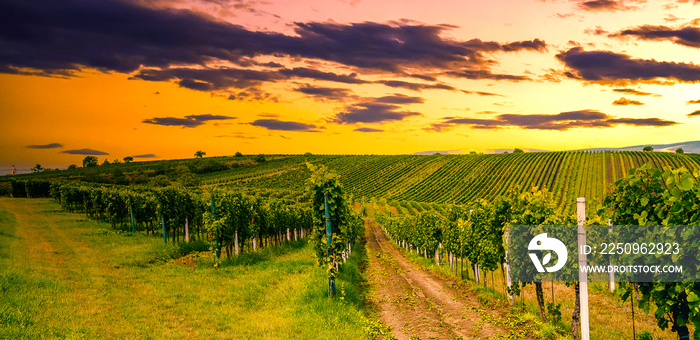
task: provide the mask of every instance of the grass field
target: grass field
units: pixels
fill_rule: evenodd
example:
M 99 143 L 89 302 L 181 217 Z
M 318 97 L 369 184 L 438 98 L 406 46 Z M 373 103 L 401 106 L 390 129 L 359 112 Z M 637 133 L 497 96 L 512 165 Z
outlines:
M 213 260 L 204 252 L 200 260 L 193 255 L 171 260 L 183 251 L 176 246 L 166 246 L 157 238 L 112 232 L 108 224 L 86 219 L 84 215 L 59 212 L 60 207 L 51 199 L 0 199 L 0 336 L 4 339 L 33 339 L 48 338 L 83 339 L 106 338 L 137 339 L 209 339 L 216 338 L 239 339 L 360 339 L 365 337 L 362 329 L 366 322 L 361 305 L 362 298 L 356 289 L 361 279 L 358 266 L 365 254 L 355 251 L 337 282 L 338 290 L 343 298 L 332 301 L 326 298 L 326 275 L 323 269 L 315 265 L 310 247 L 302 240 L 283 247 L 270 248 L 254 254 L 245 254 L 234 261 L 224 261 L 215 269 Z

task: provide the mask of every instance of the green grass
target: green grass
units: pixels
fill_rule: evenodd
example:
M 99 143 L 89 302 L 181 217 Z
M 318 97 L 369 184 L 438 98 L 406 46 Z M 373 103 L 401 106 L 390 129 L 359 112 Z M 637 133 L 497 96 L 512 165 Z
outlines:
M 164 245 L 162 239 L 111 231 L 108 224 L 85 220 L 84 215 L 55 212 L 60 208 L 50 200 L 0 199 L 0 339 L 34 339 L 49 338 L 82 339 L 105 338 L 176 339 L 184 338 L 285 339 L 361 339 L 366 337 L 362 327 L 366 322 L 362 309 L 363 296 L 358 288 L 363 282 L 359 267 L 365 259 L 362 251 L 354 252 L 337 281 L 339 298 L 332 300 L 327 297 L 325 271 L 314 263 L 311 249 L 304 240 L 223 261 L 215 268 L 208 252 L 198 253 L 173 261 L 177 257 L 194 249 L 173 245 Z

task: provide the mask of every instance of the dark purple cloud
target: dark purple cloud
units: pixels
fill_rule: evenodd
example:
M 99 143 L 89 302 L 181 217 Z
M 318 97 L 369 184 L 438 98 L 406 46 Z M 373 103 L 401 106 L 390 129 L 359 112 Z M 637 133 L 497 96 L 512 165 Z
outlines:
M 400 94 L 392 94 L 394 95 L 380 97 L 373 100 L 375 103 L 394 104 L 408 104 L 423 103 L 424 99 L 420 97 L 416 97 L 408 96 Z
M 373 133 L 383 132 L 386 130 L 366 127 L 360 127 L 362 128 L 357 128 L 352 131 L 354 131 L 358 132 Z
M 319 132 L 316 125 L 297 122 L 289 121 L 283 121 L 275 119 L 258 119 L 249 124 L 255 126 L 263 127 L 269 130 L 288 131 L 311 132 Z
M 575 47 L 565 52 L 560 53 L 555 56 L 571 70 L 567 73 L 569 77 L 593 82 L 610 83 L 631 83 L 653 81 L 661 78 L 683 82 L 700 82 L 700 65 L 670 62 L 661 62 L 653 60 L 633 59 L 629 56 L 608 51 L 585 51 L 579 47 Z
M 308 95 L 316 99 L 323 101 L 330 100 L 334 101 L 343 102 L 350 100 L 356 99 L 357 97 L 352 90 L 345 88 L 340 88 L 320 87 L 312 86 L 307 84 L 303 84 L 303 85 L 295 89 L 295 91 Z
M 688 114 L 687 116 L 689 117 L 693 117 L 700 116 L 700 110 L 698 110 Z
M 150 153 L 151 154 L 144 154 L 131 156 L 131 157 L 136 158 L 154 158 L 158 157 L 154 154 Z
M 367 98 L 362 102 L 357 103 L 347 106 L 344 111 L 336 114 L 334 118 L 329 121 L 341 124 L 372 123 L 377 123 L 395 121 L 399 121 L 412 116 L 420 116 L 423 114 L 416 112 L 403 110 L 400 105 L 423 103 L 424 99 L 420 97 L 413 97 L 400 94 L 395 94 L 376 98 Z
M 403 111 L 399 105 L 371 102 L 359 103 L 345 108 L 345 111 L 338 113 L 333 120 L 333 122 L 344 124 L 369 123 L 377 123 L 395 121 L 399 121 L 412 116 L 421 116 L 421 113 L 409 111 Z
M 626 5 L 625 2 L 633 2 L 638 3 L 644 1 L 634 1 L 612 0 L 591 0 L 579 3 L 579 7 L 584 10 L 589 11 L 622 11 L 638 9 L 638 6 Z
M 188 115 L 183 118 L 171 117 L 157 117 L 143 120 L 142 123 L 152 124 L 165 126 L 169 126 L 192 127 L 196 127 L 204 124 L 205 122 L 215 120 L 227 120 L 236 119 L 236 117 L 225 116 L 221 115 L 202 114 L 200 115 Z
M 68 150 L 66 150 L 60 152 L 63 153 L 75 155 L 109 155 L 109 153 L 92 149 L 86 148 L 82 149 Z
M 678 124 L 677 122 L 665 120 L 657 118 L 645 118 L 641 119 L 627 118 L 613 118 L 604 113 L 593 110 L 582 110 L 580 111 L 563 112 L 558 114 L 552 115 L 535 114 L 531 115 L 515 114 L 501 114 L 492 119 L 480 119 L 456 117 L 445 117 L 442 121 L 432 124 L 423 130 L 439 132 L 451 129 L 460 125 L 467 126 L 478 129 L 498 129 L 512 127 L 517 127 L 525 129 L 548 130 L 557 130 L 561 131 L 576 128 L 593 128 L 612 127 L 616 125 L 651 126 L 668 126 Z
M 293 77 L 308 78 L 317 80 L 328 81 L 352 84 L 361 84 L 368 83 L 367 81 L 357 78 L 357 74 L 353 73 L 344 75 L 331 72 L 326 72 L 308 68 L 298 67 L 300 68 L 284 69 L 278 71 L 279 74 L 289 77 Z
M 497 80 L 516 81 L 514 82 L 521 81 L 530 80 L 530 78 L 525 76 L 504 74 L 495 74 L 488 70 L 482 69 L 465 69 L 457 71 L 451 71 L 445 72 L 445 74 L 453 77 L 471 79 L 484 79 Z
M 131 78 L 152 81 L 164 81 L 177 80 L 179 86 L 200 91 L 207 91 L 220 90 L 230 88 L 244 89 L 253 86 L 258 86 L 264 82 L 271 82 L 282 79 L 289 78 L 273 71 L 261 71 L 244 69 L 228 68 L 206 68 L 202 69 L 186 68 L 173 68 L 164 70 L 154 69 L 149 69 L 141 70 Z
M 691 100 L 687 101 L 687 104 L 700 104 L 700 99 L 696 100 Z
M 0 2 L 0 73 L 25 73 L 68 76 L 83 69 L 132 73 L 141 70 L 134 78 L 160 81 L 177 79 L 180 86 L 200 91 L 216 90 L 225 87 L 243 87 L 255 82 L 274 81 L 278 76 L 315 78 L 354 83 L 365 82 L 352 75 L 335 77 L 323 71 L 300 68 L 275 72 L 214 69 L 207 72 L 215 61 L 227 61 L 240 66 L 281 67 L 279 63 L 259 63 L 254 58 L 261 56 L 287 57 L 331 62 L 360 70 L 397 74 L 432 80 L 431 70 L 487 69 L 493 62 L 484 53 L 546 50 L 546 43 L 538 39 L 503 43 L 474 39 L 467 41 L 454 40 L 443 33 L 455 26 L 415 24 L 404 21 L 384 23 L 369 22 L 342 24 L 327 22 L 294 23 L 294 35 L 263 31 L 253 31 L 188 10 L 158 8 L 154 6 L 140 6 L 138 1 L 44 0 L 8 0 Z M 196 64 L 197 74 L 182 70 Z
M 700 48 L 700 28 L 696 27 L 683 27 L 675 29 L 665 26 L 644 25 L 635 28 L 623 30 L 617 33 L 609 35 L 613 37 L 633 36 L 641 40 L 667 40 L 680 45 L 696 48 Z
M 25 147 L 32 149 L 48 149 L 59 148 L 63 147 L 63 145 L 59 143 L 49 143 L 51 144 L 39 145 L 28 145 Z
M 389 87 L 396 88 L 402 88 L 415 91 L 420 91 L 426 89 L 438 89 L 449 90 L 451 91 L 456 90 L 454 87 L 444 84 L 439 83 L 435 84 L 426 84 L 409 82 L 393 80 L 380 80 L 376 83 L 380 83 Z
M 621 97 L 613 102 L 612 104 L 615 105 L 623 106 L 630 105 L 645 105 L 645 104 L 639 101 L 633 100 L 628 99 L 624 97 Z

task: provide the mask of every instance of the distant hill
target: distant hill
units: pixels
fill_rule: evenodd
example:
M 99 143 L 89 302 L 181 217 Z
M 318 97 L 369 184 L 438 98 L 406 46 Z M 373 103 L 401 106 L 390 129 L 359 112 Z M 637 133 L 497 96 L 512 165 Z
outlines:
M 654 151 L 663 152 L 675 152 L 675 149 L 682 148 L 685 153 L 700 153 L 700 141 L 687 141 L 689 142 L 684 142 L 668 144 L 647 144 L 632 146 L 617 148 L 595 148 L 581 149 L 584 151 L 642 151 L 643 148 L 648 145 L 652 147 Z

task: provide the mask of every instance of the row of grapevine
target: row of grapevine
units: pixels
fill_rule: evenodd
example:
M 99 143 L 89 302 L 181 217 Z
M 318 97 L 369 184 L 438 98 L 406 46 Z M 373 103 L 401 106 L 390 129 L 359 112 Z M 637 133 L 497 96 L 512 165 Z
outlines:
M 110 222 L 113 228 L 127 228 L 133 217 L 133 229 L 155 235 L 172 236 L 172 242 L 179 242 L 187 232 L 194 239 L 208 240 L 218 249 L 225 249 L 229 257 L 239 245 L 265 246 L 291 239 L 292 231 L 296 239 L 309 231 L 312 223 L 310 209 L 303 205 L 287 205 L 275 200 L 263 201 L 257 197 L 244 195 L 236 192 L 214 191 L 209 195 L 199 190 L 187 190 L 173 187 L 159 188 L 132 187 L 128 189 L 120 187 L 92 186 L 69 182 L 52 182 L 51 193 L 60 203 L 63 209 L 70 212 L 81 212 L 92 218 Z

